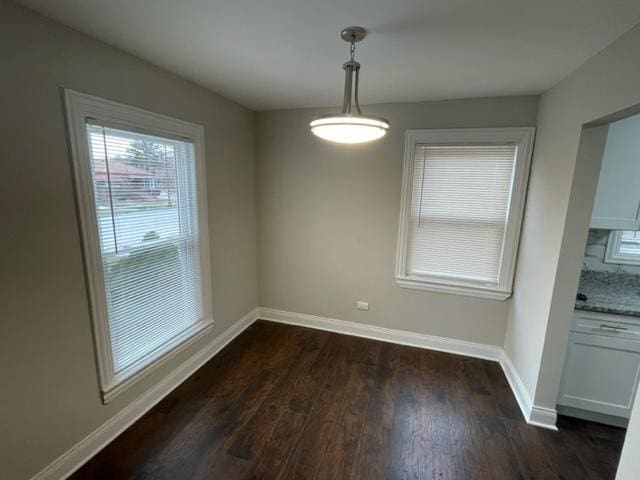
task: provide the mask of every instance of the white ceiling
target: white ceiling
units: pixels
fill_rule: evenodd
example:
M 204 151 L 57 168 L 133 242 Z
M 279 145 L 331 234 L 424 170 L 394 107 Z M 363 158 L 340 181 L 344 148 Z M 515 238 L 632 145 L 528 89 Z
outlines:
M 483 96 L 541 93 L 640 21 L 640 0 L 213 0 L 20 0 L 22 4 L 70 26 L 194 81 L 255 110 L 341 104 L 343 82 L 342 64 L 347 58 L 348 46 L 337 36 L 342 27 L 355 24 L 365 26 L 371 34 L 357 49 L 356 57 L 362 64 L 361 103 L 400 102 Z

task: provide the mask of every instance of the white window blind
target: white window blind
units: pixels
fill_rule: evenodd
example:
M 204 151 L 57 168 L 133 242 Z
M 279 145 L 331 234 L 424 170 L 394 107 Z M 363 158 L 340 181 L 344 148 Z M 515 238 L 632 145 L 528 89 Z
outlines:
M 194 145 L 191 141 L 167 138 L 114 128 L 95 122 L 86 124 L 97 227 L 105 293 L 108 329 L 114 373 L 116 377 L 156 353 L 177 337 L 203 321 L 203 304 L 201 280 L 201 250 L 199 231 L 196 168 Z
M 640 257 L 640 232 L 636 231 L 621 231 L 620 236 L 620 244 L 618 252 L 623 255 L 636 256 L 636 258 Z
M 640 232 L 636 231 L 616 230 L 612 230 L 609 235 L 604 261 L 607 263 L 633 265 L 640 265 Z
M 481 283 L 498 284 L 509 207 L 516 154 L 515 144 L 497 145 L 435 145 L 417 144 L 415 150 L 414 168 L 407 249 L 407 272 L 412 275 L 439 276 Z
M 397 255 L 395 272 L 396 282 L 399 287 L 500 300 L 508 298 L 512 292 L 518 242 L 519 238 L 535 129 L 530 127 L 509 127 L 501 128 L 407 130 Z

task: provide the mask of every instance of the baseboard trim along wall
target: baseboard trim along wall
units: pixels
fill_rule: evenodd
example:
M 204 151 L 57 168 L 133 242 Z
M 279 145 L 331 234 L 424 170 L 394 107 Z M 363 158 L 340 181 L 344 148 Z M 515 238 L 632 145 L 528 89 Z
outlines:
M 62 455 L 35 476 L 31 480 L 56 480 L 65 479 L 79 468 L 121 433 L 125 430 L 184 381 L 255 321 L 258 317 L 257 307 L 237 321 L 214 340 L 179 366 L 158 383 L 93 432 Z
M 556 424 L 557 414 L 556 410 L 540 406 L 535 406 L 522 381 L 509 357 L 502 348 L 502 354 L 499 360 L 512 391 L 528 424 L 553 430 L 557 430 Z
M 630 420 L 627 418 L 604 414 L 573 407 L 562 405 L 558 405 L 557 408 L 558 413 L 578 418 L 592 422 L 601 423 L 608 425 L 616 426 L 622 428 L 627 428 Z
M 318 329 L 349 335 L 450 353 L 484 359 L 499 362 L 525 419 L 528 424 L 557 431 L 556 422 L 556 410 L 534 405 L 515 368 L 502 347 L 409 332 L 313 315 L 291 312 L 270 308 L 260 307 L 258 318 L 283 323 Z
M 467 356 L 495 361 L 499 361 L 502 348 L 495 346 L 421 334 L 335 319 L 313 315 L 285 311 L 269 308 L 260 307 L 258 318 L 288 324 L 301 326 L 388 342 Z
M 507 354 L 501 347 L 421 334 L 312 315 L 285 311 L 271 308 L 258 307 L 241 318 L 213 341 L 195 354 L 153 387 L 34 476 L 32 480 L 58 480 L 67 478 L 104 447 L 177 387 L 230 342 L 258 319 L 317 329 L 404 345 L 439 351 L 499 362 L 527 423 L 544 428 L 556 430 L 556 410 L 533 405 L 531 399 Z

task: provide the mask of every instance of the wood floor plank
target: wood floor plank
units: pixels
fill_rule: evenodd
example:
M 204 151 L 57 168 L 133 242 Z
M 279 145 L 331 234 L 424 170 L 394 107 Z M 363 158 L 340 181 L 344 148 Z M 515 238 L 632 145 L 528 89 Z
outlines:
M 225 440 L 250 416 L 258 405 L 259 399 L 271 389 L 275 381 L 275 377 L 273 373 L 266 371 L 258 376 L 234 401 L 227 404 L 219 404 L 211 401 L 194 419 L 189 425 L 176 435 L 166 447 L 158 452 L 156 459 L 145 472 L 145 476 L 158 479 L 169 479 L 183 476 L 187 478 L 195 478 L 195 473 L 200 467 L 202 463 L 206 463 L 209 456 L 216 455 L 223 445 Z M 211 423 L 212 418 L 217 420 Z
M 516 480 L 520 479 L 563 480 L 574 479 L 597 480 L 613 479 L 624 436 L 624 430 L 560 416 L 556 433 L 526 425 L 500 366 L 494 362 L 258 320 L 242 334 L 73 475 L 72 480 L 171 479 L 342 479 Z
M 522 473 L 527 480 L 541 479 L 558 480 L 558 477 L 548 456 L 541 438 L 538 433 L 538 428 L 523 423 L 505 419 L 504 422 L 510 440 L 513 446 Z
M 318 397 L 312 403 L 307 420 L 295 449 L 290 457 L 280 478 L 284 480 L 307 479 L 315 478 L 323 460 L 325 452 L 332 437 L 333 431 L 347 394 L 349 385 L 350 372 L 346 362 L 346 351 L 343 338 L 338 338 L 329 355 L 324 360 L 328 366 L 319 370 L 327 373 Z
M 316 478 L 330 480 L 347 478 L 353 468 L 355 458 L 365 419 L 362 413 L 368 406 L 373 384 L 375 366 L 370 364 L 350 363 L 350 374 L 345 389 L 345 397 L 329 439 L 323 460 L 319 467 Z
M 491 393 L 495 400 L 500 410 L 500 415 L 505 418 L 522 421 L 523 417 L 519 407 L 515 399 L 500 365 L 496 362 L 487 361 L 485 364 L 485 370 L 490 380 L 491 389 Z
M 525 478 L 520 468 L 517 460 L 517 456 L 509 439 L 503 418 L 485 416 L 476 422 L 477 428 L 477 434 L 475 438 L 473 458 L 476 465 L 481 464 L 482 466 L 483 477 L 492 480 L 519 480 Z
M 394 478 L 402 479 L 425 478 L 427 466 L 427 450 L 429 446 L 428 425 L 430 421 L 428 409 L 428 394 L 431 383 L 423 377 L 422 367 L 423 351 L 417 348 L 407 348 L 397 345 L 391 349 L 391 356 L 388 360 L 394 371 L 392 383 L 394 409 L 393 422 L 391 428 L 391 440 L 394 445 L 404 445 L 402 449 L 392 448 L 391 467 Z
M 226 382 L 213 381 L 205 391 L 206 402 L 200 406 L 199 410 L 181 430 L 176 432 L 163 447 L 158 449 L 153 459 L 147 462 L 147 467 L 138 475 L 142 478 L 172 478 L 186 474 L 193 475 L 216 453 L 244 422 L 248 419 L 264 397 L 275 386 L 278 376 L 274 371 L 286 364 L 289 358 L 284 354 L 296 339 L 292 331 L 266 323 L 256 324 L 251 333 L 258 338 L 271 338 L 271 342 L 257 341 L 254 347 L 243 351 L 242 369 L 225 368 L 224 371 L 233 371 Z M 216 418 L 216 422 L 210 422 L 210 418 Z
M 619 446 L 623 440 L 623 430 L 618 428 L 594 424 L 567 417 L 559 417 L 558 427 L 563 434 L 563 439 L 566 445 L 574 451 L 587 471 L 589 480 L 609 480 L 614 478 L 613 473 L 619 460 L 620 450 Z
M 318 358 L 323 347 L 327 344 L 328 336 L 325 336 L 322 342 L 309 342 L 305 337 L 297 344 L 292 353 L 293 362 L 287 364 L 276 385 L 244 427 L 239 430 L 233 442 L 227 450 L 227 454 L 246 460 L 251 460 L 254 453 L 264 445 L 275 427 L 287 405 L 290 396 L 295 385 L 302 381 L 311 366 Z M 318 335 L 306 335 L 313 340 Z
M 221 454 L 219 455 L 213 455 L 205 457 L 199 464 L 192 478 L 223 479 L 236 479 L 244 477 L 250 465 L 250 462 L 227 454 Z
M 383 343 L 381 342 L 365 338 L 353 337 L 344 345 L 347 351 L 347 363 L 363 363 L 367 365 L 374 366 L 378 364 L 380 354 Z
M 298 379 L 292 388 L 288 400 L 288 408 L 294 412 L 303 413 L 308 413 L 324 385 L 334 363 L 332 357 L 337 354 L 338 345 L 340 341 L 335 333 L 331 342 L 327 342 L 320 353 L 315 359 L 312 364 L 303 376 Z
M 297 443 L 303 428 L 307 420 L 307 415 L 293 412 L 285 410 L 280 418 L 271 435 L 265 443 L 262 449 L 257 452 L 249 469 L 243 478 L 254 480 L 263 479 L 275 479 L 279 478 L 282 471 L 292 453 L 294 448 Z
M 144 416 L 136 424 L 136 428 L 130 428 L 119 437 L 120 442 L 113 442 L 107 447 L 84 468 L 75 473 L 73 477 L 90 479 L 101 478 L 147 478 L 146 471 L 159 462 L 158 453 L 169 446 L 182 430 L 188 430 L 195 417 L 201 413 L 204 406 L 213 401 L 222 404 L 228 403 L 244 389 L 262 369 L 262 364 L 272 357 L 280 347 L 288 342 L 292 332 L 282 326 L 267 322 L 258 322 L 249 328 Z M 269 344 L 263 341 L 265 336 L 273 336 L 276 340 Z M 232 364 L 235 368 L 225 368 Z
M 364 413 L 365 417 L 365 423 L 354 460 L 350 478 L 359 479 L 375 479 L 392 478 L 392 444 L 391 433 L 394 417 L 394 370 L 388 366 L 391 362 L 393 345 L 386 344 L 381 347 L 380 360 L 375 372 L 374 385 L 368 408 Z
M 549 430 L 540 430 L 539 434 L 549 458 L 557 475 L 560 480 L 585 479 L 589 479 L 589 474 L 575 451 L 567 445 L 563 433 Z

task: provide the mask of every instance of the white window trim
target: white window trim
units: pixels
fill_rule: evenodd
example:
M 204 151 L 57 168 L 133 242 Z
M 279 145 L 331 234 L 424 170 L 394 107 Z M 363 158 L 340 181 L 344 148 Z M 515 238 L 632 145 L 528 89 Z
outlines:
M 431 129 L 407 130 L 406 135 L 400 219 L 397 249 L 395 279 L 399 287 L 499 300 L 505 300 L 511 296 L 519 238 L 521 229 L 535 131 L 535 127 L 515 127 L 509 128 L 453 129 Z M 406 262 L 410 207 L 411 203 L 416 144 L 445 144 L 484 143 L 514 143 L 518 146 L 511 193 L 511 201 L 508 213 L 502 262 L 497 285 L 490 284 L 484 285 L 466 281 L 434 276 L 421 276 L 407 274 Z
M 620 246 L 622 239 L 623 230 L 612 230 L 609 234 L 604 260 L 604 263 L 614 264 L 633 265 L 637 266 L 640 265 L 640 255 L 626 255 L 619 252 Z
M 131 386 L 150 374 L 172 357 L 207 333 L 213 323 L 212 309 L 206 191 L 204 160 L 204 130 L 202 126 L 74 91 L 65 88 L 66 119 L 73 164 L 77 205 L 80 222 L 94 341 L 102 399 L 104 403 L 108 403 Z M 94 119 L 121 128 L 162 136 L 185 139 L 194 143 L 197 184 L 199 234 L 202 280 L 203 318 L 195 325 L 154 352 L 118 374 L 114 371 L 108 326 L 106 297 L 98 233 L 98 227 L 86 129 L 86 118 Z

